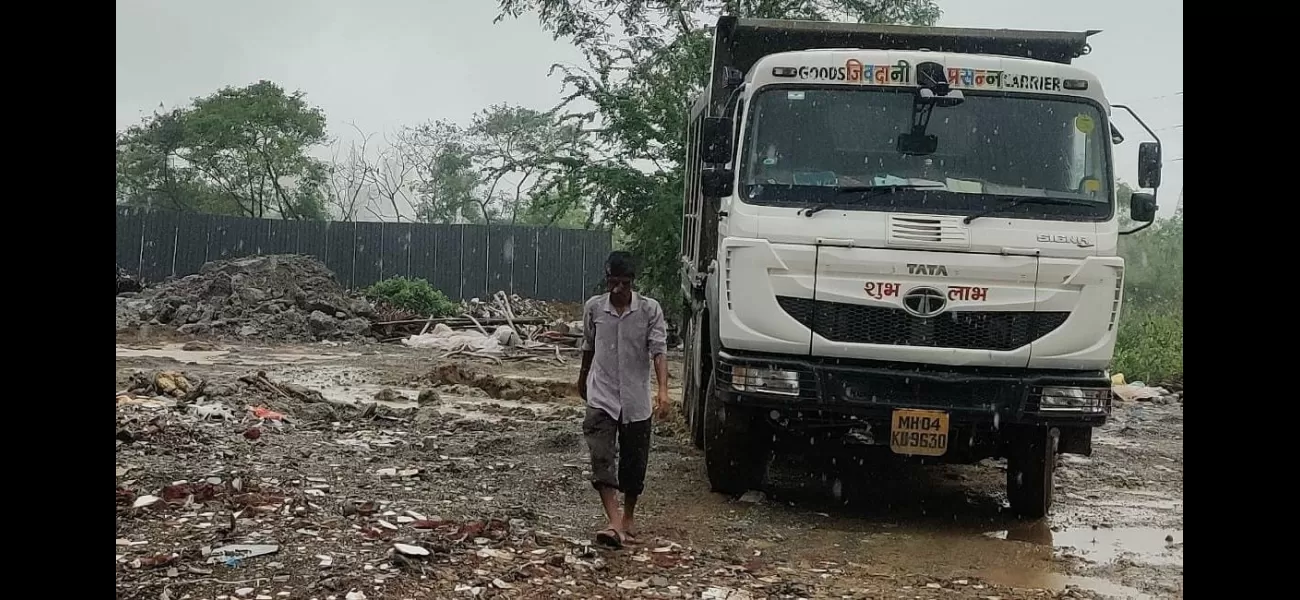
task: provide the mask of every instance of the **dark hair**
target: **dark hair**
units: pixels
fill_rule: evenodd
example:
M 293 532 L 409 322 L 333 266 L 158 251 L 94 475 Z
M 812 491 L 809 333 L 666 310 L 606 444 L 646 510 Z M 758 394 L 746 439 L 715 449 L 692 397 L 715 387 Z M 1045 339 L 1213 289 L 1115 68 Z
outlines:
M 633 257 L 629 252 L 623 251 L 613 251 L 609 255 L 605 263 L 605 272 L 607 276 L 636 278 L 636 266 Z

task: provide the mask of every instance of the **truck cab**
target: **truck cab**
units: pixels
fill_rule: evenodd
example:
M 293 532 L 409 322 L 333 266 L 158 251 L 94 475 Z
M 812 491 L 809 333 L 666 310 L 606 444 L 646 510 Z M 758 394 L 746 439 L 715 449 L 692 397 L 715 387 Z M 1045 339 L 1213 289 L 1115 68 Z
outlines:
M 737 494 L 761 485 L 768 460 L 784 439 L 835 451 L 888 452 L 927 461 L 972 462 L 995 456 L 1008 459 L 1008 497 L 1013 510 L 1030 518 L 1044 515 L 1051 505 L 1052 473 L 1058 452 L 1090 454 L 1092 428 L 1105 423 L 1112 402 L 1108 372 L 1123 298 L 1124 260 L 1116 255 L 1121 218 L 1116 200 L 1112 147 L 1122 137 L 1110 122 L 1112 111 L 1097 77 L 1069 63 L 1089 50 L 1087 38 L 1094 33 L 1020 32 L 722 18 L 716 28 L 712 80 L 691 111 L 682 242 L 682 291 L 686 299 L 684 409 L 715 490 Z M 1159 182 L 1159 143 L 1140 145 L 1140 186 L 1155 188 Z M 1130 211 L 1135 223 L 1154 220 L 1155 194 L 1135 193 Z

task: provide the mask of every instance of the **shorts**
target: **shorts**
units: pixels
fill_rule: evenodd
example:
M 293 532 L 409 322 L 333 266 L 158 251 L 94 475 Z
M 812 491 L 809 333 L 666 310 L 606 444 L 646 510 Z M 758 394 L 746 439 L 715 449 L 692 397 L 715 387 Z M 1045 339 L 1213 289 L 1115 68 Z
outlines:
M 623 424 L 611 417 L 602 409 L 587 407 L 583 425 L 583 434 L 589 449 L 591 461 L 591 484 L 597 489 L 608 487 L 620 490 L 625 494 L 636 496 L 643 492 L 651 439 L 651 419 Z

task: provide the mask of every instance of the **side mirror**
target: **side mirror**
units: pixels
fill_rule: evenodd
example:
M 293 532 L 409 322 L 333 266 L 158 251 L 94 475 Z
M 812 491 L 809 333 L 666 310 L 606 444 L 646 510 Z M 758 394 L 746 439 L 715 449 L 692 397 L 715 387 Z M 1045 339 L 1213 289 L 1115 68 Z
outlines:
M 701 173 L 701 188 L 704 196 L 710 198 L 719 198 L 728 196 L 733 192 L 734 186 L 734 171 L 730 169 L 719 168 L 717 169 L 704 169 Z
M 1158 207 L 1156 203 L 1156 197 L 1152 194 L 1134 192 L 1130 198 L 1130 218 L 1136 222 L 1149 222 L 1154 221 Z
M 1139 144 L 1138 159 L 1138 187 L 1154 189 L 1159 187 L 1161 180 L 1162 157 L 1160 144 L 1156 142 L 1144 142 Z
M 731 142 L 733 138 L 731 120 L 723 117 L 706 117 L 703 122 L 700 140 L 701 146 L 701 160 L 705 163 L 720 164 L 729 162 L 732 157 Z

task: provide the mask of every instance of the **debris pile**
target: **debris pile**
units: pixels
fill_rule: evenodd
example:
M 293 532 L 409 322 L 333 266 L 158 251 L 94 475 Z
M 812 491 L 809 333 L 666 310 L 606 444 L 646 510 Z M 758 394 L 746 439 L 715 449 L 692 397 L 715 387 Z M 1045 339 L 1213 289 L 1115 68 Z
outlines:
M 1183 399 L 1183 394 L 1181 390 L 1173 391 L 1161 386 L 1151 386 L 1141 382 L 1126 382 L 1124 375 L 1119 373 L 1112 376 L 1112 391 L 1118 400 L 1129 402 L 1135 401 L 1140 402 L 1153 402 L 1161 404 L 1181 403 Z
M 184 335 L 210 335 L 283 342 L 297 342 L 365 337 L 369 334 L 372 307 L 366 300 L 350 293 L 339 284 L 332 273 L 316 258 L 298 255 L 267 255 L 211 262 L 204 265 L 198 274 L 170 280 L 144 290 L 132 298 L 118 298 L 118 330 L 146 324 L 171 325 Z
M 117 265 L 116 270 L 116 294 L 119 295 L 141 291 L 144 287 L 139 280 L 130 274 L 121 267 Z
M 430 349 L 441 352 L 441 359 L 461 356 L 487 359 L 498 363 L 504 360 L 527 360 L 550 361 L 565 365 L 563 354 L 576 352 L 581 336 L 581 322 L 565 320 L 573 310 L 571 306 L 524 299 L 498 292 L 489 304 L 476 299 L 463 303 L 464 312 L 460 317 L 395 320 L 375 322 L 375 329 L 383 341 L 396 341 L 413 348 Z M 516 305 L 525 308 L 528 312 L 517 312 Z

